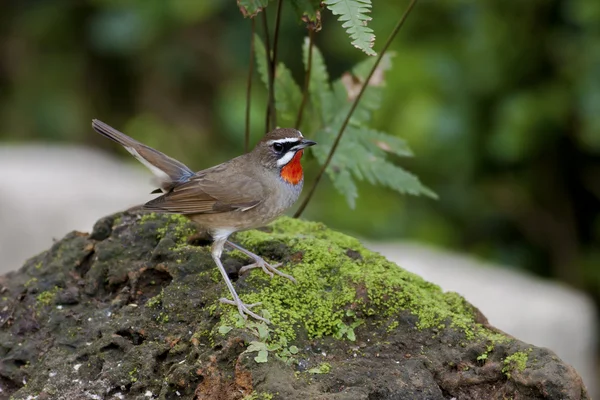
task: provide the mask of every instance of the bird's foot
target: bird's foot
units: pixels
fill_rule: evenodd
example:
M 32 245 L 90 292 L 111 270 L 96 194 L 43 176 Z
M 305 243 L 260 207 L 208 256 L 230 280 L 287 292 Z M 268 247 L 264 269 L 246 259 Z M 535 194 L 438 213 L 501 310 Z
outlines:
M 298 283 L 295 278 L 278 270 L 278 268 L 283 264 L 279 263 L 272 265 L 268 263 L 262 258 L 256 255 L 254 259 L 256 261 L 254 263 L 247 265 L 243 267 L 239 270 L 239 274 L 242 274 L 253 268 L 260 268 L 267 274 L 272 278 L 276 274 L 280 276 L 288 279 L 294 283 Z
M 232 242 L 228 241 L 226 243 L 230 246 L 240 251 L 254 260 L 254 263 L 247 265 L 243 267 L 239 270 L 239 274 L 242 274 L 246 272 L 251 269 L 260 267 L 262 270 L 272 278 L 276 274 L 290 280 L 294 283 L 298 282 L 290 275 L 286 274 L 282 272 L 277 269 L 282 264 L 279 263 L 272 265 L 268 263 L 261 257 L 255 254 Z
M 245 304 L 238 297 L 237 301 L 233 300 L 230 300 L 226 298 L 220 298 L 220 302 L 226 304 L 237 306 L 239 312 L 242 317 L 246 320 L 248 315 L 256 319 L 264 322 L 270 325 L 270 321 L 268 319 L 264 318 L 253 312 L 249 309 L 255 306 L 261 305 L 262 303 Z

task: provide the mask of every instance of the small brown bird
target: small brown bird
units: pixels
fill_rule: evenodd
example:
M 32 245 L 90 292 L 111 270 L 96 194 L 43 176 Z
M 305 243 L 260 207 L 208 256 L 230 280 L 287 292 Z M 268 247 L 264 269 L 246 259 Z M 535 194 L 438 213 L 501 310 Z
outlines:
M 245 304 L 239 298 L 220 260 L 224 245 L 228 245 L 252 258 L 255 262 L 242 268 L 239 273 L 258 267 L 272 277 L 276 274 L 295 282 L 295 278 L 278 270 L 278 265 L 271 265 L 259 256 L 229 241 L 228 237 L 235 232 L 264 226 L 283 214 L 298 198 L 303 186 L 303 171 L 300 161 L 304 148 L 317 144 L 304 138 L 297 129 L 277 129 L 266 134 L 251 152 L 210 168 L 195 173 L 182 163 L 158 151 L 135 140 L 98 120 L 92 120 L 92 127 L 100 134 L 120 144 L 151 171 L 157 177 L 162 195 L 144 204 L 143 209 L 159 212 L 183 214 L 209 233 L 214 240 L 211 250 L 212 256 L 234 300 L 220 298 L 220 302 L 237 306 L 239 313 L 245 318 L 249 315 L 259 320 L 268 321 L 250 310 L 255 304 Z

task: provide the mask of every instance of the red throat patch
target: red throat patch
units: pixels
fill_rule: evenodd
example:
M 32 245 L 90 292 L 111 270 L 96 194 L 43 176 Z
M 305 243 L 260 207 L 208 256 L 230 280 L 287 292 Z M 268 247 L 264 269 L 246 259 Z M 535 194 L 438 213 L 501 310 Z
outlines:
M 299 150 L 294 156 L 291 161 L 284 166 L 281 170 L 281 177 L 287 182 L 294 185 L 298 184 L 302 180 L 303 176 L 303 170 L 300 161 L 304 150 Z

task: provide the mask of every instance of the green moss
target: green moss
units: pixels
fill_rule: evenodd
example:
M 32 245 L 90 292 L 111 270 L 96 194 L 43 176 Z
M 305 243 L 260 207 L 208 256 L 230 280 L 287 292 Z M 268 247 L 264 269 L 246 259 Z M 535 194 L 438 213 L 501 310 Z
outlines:
M 396 329 L 399 325 L 399 322 L 396 320 L 391 322 L 386 330 L 387 332 L 391 332 Z
M 165 323 L 169 322 L 169 315 L 165 312 L 160 312 L 156 319 L 156 321 L 161 323 Z
M 160 305 L 162 304 L 164 293 L 165 292 L 161 290 L 161 292 L 157 295 L 151 298 L 146 302 L 146 306 L 150 308 L 156 308 Z
M 484 363 L 486 359 L 487 360 L 489 353 L 491 353 L 494 349 L 494 344 L 491 344 L 486 347 L 486 351 L 484 352 L 480 355 L 477 358 L 478 361 L 483 361 Z
M 25 281 L 24 287 L 27 288 L 33 287 L 37 282 L 38 281 L 36 277 L 31 277 L 26 283 Z
M 172 237 L 175 242 L 179 245 L 185 244 L 186 239 L 192 234 L 196 233 L 196 228 L 190 220 L 182 215 L 176 214 L 166 214 L 167 222 L 165 225 L 164 220 L 165 216 L 160 217 L 158 213 L 147 213 L 142 215 L 140 221 L 142 225 L 147 224 L 149 222 L 161 222 L 161 226 L 156 229 L 157 238 L 161 239 L 169 235 Z
M 55 286 L 53 289 L 45 291 L 37 295 L 36 300 L 37 305 L 46 306 L 53 304 L 53 303 L 55 299 L 56 295 L 60 289 L 59 288 Z
M 506 357 L 503 362 L 504 366 L 501 371 L 507 376 L 509 380 L 511 377 L 511 372 L 521 372 L 525 370 L 527 364 L 529 353 L 532 349 L 528 349 L 528 351 L 523 351 L 517 352 L 511 355 Z
M 348 333 L 348 327 L 355 327 L 363 318 L 375 316 L 392 327 L 398 326 L 396 320 L 401 312 L 408 311 L 417 317 L 416 328 L 421 329 L 451 326 L 463 331 L 468 339 L 481 336 L 493 342 L 507 339 L 485 329 L 476 323 L 472 307 L 457 293 L 443 293 L 438 286 L 400 268 L 383 257 L 366 249 L 354 238 L 329 230 L 322 224 L 287 218 L 281 218 L 271 225 L 273 232 L 253 231 L 241 232 L 236 235 L 236 240 L 249 250 L 263 254 L 270 249 L 282 246 L 285 253 L 293 260 L 300 260 L 295 264 L 286 263 L 281 268 L 285 272 L 294 276 L 298 284 L 277 276 L 271 282 L 269 277 L 260 270 L 253 270 L 247 280 L 248 286 L 257 289 L 250 293 L 240 295 L 246 303 L 262 302 L 262 309 L 270 315 L 272 333 L 270 338 L 276 342 L 284 338 L 287 344 L 295 339 L 299 326 L 303 327 L 310 338 L 329 336 L 344 337 L 344 328 Z M 236 308 L 220 305 L 223 312 L 221 325 L 237 326 L 238 316 Z M 347 255 L 348 249 L 357 252 Z M 349 315 L 348 310 L 356 311 Z
M 138 371 L 137 367 L 130 371 L 129 370 L 129 374 L 130 382 L 134 383 L 137 382 L 138 378 Z

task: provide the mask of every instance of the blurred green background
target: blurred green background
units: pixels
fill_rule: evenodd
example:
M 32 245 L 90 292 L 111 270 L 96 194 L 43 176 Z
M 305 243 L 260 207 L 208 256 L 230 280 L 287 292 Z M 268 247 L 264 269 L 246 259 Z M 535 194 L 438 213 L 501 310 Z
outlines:
M 412 239 L 466 252 L 569 283 L 590 293 L 600 303 L 600 0 L 530 0 L 426 1 L 419 2 L 394 44 L 394 68 L 388 73 L 384 105 L 376 116 L 376 127 L 407 140 L 417 157 L 397 161 L 440 195 L 440 201 L 402 196 L 384 189 L 361 184 L 356 210 L 351 210 L 325 179 L 304 217 L 320 220 L 338 229 L 371 239 Z M 4 2 L 0 16 L 0 140 L 4 142 L 46 141 L 83 144 L 126 155 L 117 146 L 92 132 L 89 121 L 96 117 L 199 170 L 243 152 L 245 85 L 249 56 L 250 20 L 242 18 L 234 0 L 24 0 Z M 315 37 L 334 79 L 366 56 L 349 44 L 349 40 L 331 13 L 323 12 L 323 30 Z M 302 83 L 301 44 L 307 32 L 290 7 L 284 6 L 279 55 Z M 408 2 L 376 0 L 370 25 L 376 31 L 378 51 Z M 260 138 L 264 129 L 265 90 L 255 78 L 252 114 L 252 144 Z M 308 185 L 318 168 L 308 157 Z

